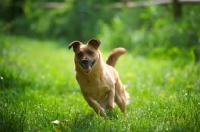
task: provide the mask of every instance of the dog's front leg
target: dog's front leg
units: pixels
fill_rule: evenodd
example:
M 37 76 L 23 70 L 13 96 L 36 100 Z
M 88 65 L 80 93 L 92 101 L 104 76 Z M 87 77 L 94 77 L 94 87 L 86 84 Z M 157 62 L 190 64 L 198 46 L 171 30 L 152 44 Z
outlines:
M 84 97 L 90 107 L 92 107 L 96 113 L 101 115 L 102 116 L 106 118 L 106 114 L 104 109 L 100 106 L 100 104 L 96 102 L 96 101 L 89 97 L 85 96 Z
M 115 92 L 113 87 L 108 93 L 108 102 L 106 108 L 110 110 L 114 109 L 115 105 L 114 104 L 114 100 Z

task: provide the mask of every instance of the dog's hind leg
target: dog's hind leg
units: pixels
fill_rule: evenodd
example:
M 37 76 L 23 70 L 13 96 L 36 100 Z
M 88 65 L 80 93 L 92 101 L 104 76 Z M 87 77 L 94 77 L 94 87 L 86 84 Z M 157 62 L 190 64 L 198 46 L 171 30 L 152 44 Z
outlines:
M 128 101 L 129 96 L 127 92 L 125 90 L 121 82 L 118 82 L 116 85 L 116 86 L 115 101 L 118 106 L 125 115 L 126 113 L 126 105 Z
M 122 97 L 118 95 L 115 96 L 115 101 L 116 103 L 123 113 L 126 113 L 126 102 L 125 98 Z

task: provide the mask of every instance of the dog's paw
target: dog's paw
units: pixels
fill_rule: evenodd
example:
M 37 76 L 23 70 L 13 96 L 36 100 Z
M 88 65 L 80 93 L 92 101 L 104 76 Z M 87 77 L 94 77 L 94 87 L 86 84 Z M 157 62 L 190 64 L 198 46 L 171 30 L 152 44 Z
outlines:
M 100 114 L 99 112 L 100 116 L 101 116 L 105 118 L 107 117 L 105 109 L 104 109 L 100 107 L 99 109 L 100 111 L 99 110 Z
M 106 108 L 109 110 L 111 110 L 115 108 L 116 107 L 115 103 L 111 103 L 113 104 L 107 104 Z

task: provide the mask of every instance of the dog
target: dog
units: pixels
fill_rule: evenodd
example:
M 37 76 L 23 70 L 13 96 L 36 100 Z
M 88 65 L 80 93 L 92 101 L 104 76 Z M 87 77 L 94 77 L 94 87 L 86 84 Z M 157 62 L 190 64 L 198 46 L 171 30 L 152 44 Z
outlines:
M 70 50 L 73 46 L 74 55 L 74 59 L 76 75 L 76 79 L 80 86 L 81 90 L 82 93 L 89 106 L 93 108 L 96 113 L 106 118 L 107 117 L 106 113 L 106 109 L 111 110 L 115 108 L 115 103 L 116 103 L 123 113 L 126 115 L 126 104 L 128 103 L 129 99 L 129 95 L 126 91 L 119 77 L 118 73 L 114 68 L 115 65 L 119 57 L 127 51 L 123 48 L 117 48 L 112 51 L 109 56 L 106 62 L 106 64 L 103 60 L 99 47 L 101 43 L 101 41 L 96 39 L 90 39 L 86 45 L 79 41 L 73 41 L 68 47 Z

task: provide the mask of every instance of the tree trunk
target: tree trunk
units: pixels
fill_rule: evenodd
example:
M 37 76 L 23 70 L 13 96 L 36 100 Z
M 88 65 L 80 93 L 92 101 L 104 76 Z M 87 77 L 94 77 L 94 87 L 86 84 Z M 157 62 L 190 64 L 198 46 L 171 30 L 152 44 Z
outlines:
M 177 19 L 181 17 L 182 13 L 182 4 L 178 1 L 180 0 L 173 0 L 173 14 L 175 19 Z
M 199 46 L 194 49 L 195 61 L 197 64 L 200 60 L 200 46 Z

